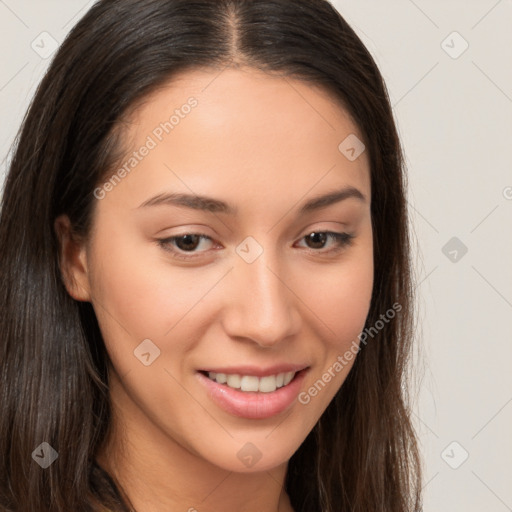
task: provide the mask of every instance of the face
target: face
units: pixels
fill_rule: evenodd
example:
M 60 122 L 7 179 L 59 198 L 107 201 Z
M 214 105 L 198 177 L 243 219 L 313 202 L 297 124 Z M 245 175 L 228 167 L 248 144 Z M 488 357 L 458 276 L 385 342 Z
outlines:
M 289 459 L 315 425 L 350 371 L 370 304 L 373 279 L 370 172 L 367 152 L 359 153 L 360 130 L 336 101 L 321 89 L 291 79 L 275 78 L 254 70 L 230 69 L 221 72 L 189 71 L 146 99 L 132 116 L 125 132 L 126 158 L 96 190 L 94 221 L 90 238 L 65 261 L 76 283 L 67 287 L 73 298 L 92 302 L 112 364 L 110 393 L 128 430 L 137 434 L 148 450 L 163 451 L 177 446 L 203 461 L 231 471 L 248 472 L 278 467 Z

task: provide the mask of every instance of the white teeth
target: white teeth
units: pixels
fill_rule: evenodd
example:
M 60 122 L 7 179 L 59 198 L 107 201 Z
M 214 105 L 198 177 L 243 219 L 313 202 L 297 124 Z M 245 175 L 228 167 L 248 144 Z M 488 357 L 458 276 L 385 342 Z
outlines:
M 295 374 L 295 372 L 286 372 L 284 376 L 284 385 L 290 384 L 289 383 L 293 378 Z
M 228 375 L 227 378 L 227 385 L 230 387 L 237 389 L 241 388 L 241 379 L 240 375 L 234 374 L 236 375 Z
M 241 385 L 240 387 L 242 391 L 243 391 L 250 392 L 248 391 L 254 392 L 258 391 L 259 387 L 259 380 L 257 377 L 253 376 L 242 376 L 241 379 Z
M 261 392 L 272 392 L 276 390 L 277 388 L 277 377 L 275 376 L 267 376 L 260 379 L 259 380 L 259 386 L 258 390 Z
M 221 373 L 217 373 L 216 376 L 215 380 L 219 383 L 223 384 L 227 382 L 227 378 L 226 374 Z
M 280 373 L 276 375 L 271 375 L 260 378 L 255 376 L 234 374 L 228 375 L 223 373 L 209 372 L 208 374 L 209 378 L 221 384 L 225 384 L 230 387 L 236 389 L 246 392 L 265 392 L 263 393 L 273 392 L 282 387 L 288 385 L 295 376 L 296 372 L 292 372 Z

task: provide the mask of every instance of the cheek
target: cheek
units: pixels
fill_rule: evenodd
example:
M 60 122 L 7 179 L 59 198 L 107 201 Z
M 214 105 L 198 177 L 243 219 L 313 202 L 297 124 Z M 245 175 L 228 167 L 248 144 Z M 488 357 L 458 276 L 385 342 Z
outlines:
M 92 256 L 91 286 L 94 306 L 105 341 L 109 349 L 116 350 L 121 346 L 124 353 L 130 354 L 137 345 L 145 339 L 152 339 L 159 344 L 172 331 L 176 332 L 187 322 L 181 322 L 211 286 L 208 280 L 202 287 L 197 279 L 191 280 L 186 271 L 172 270 L 171 265 L 163 260 L 157 249 L 151 248 L 148 253 L 147 242 L 143 244 L 134 237 L 122 236 L 118 233 L 111 236 L 98 236 L 96 245 L 97 249 Z M 131 347 L 131 351 L 126 351 L 126 347 Z
M 363 329 L 370 307 L 373 284 L 373 258 L 370 251 L 358 254 L 354 253 L 350 258 L 333 267 L 330 271 L 323 274 L 318 272 L 310 278 L 304 296 L 310 298 L 306 301 L 317 316 L 319 321 L 324 327 L 326 335 L 325 340 L 330 347 L 340 349 L 352 342 Z
M 324 272 L 318 272 L 310 277 L 302 289 L 306 304 L 314 313 L 309 313 L 312 343 L 308 345 L 313 357 L 314 367 L 307 377 L 298 398 L 297 409 L 290 421 L 299 426 L 300 432 L 309 432 L 321 416 L 343 384 L 355 361 L 359 344 L 358 336 L 362 332 L 370 307 L 373 284 L 373 258 L 371 247 L 366 247 L 352 254 Z

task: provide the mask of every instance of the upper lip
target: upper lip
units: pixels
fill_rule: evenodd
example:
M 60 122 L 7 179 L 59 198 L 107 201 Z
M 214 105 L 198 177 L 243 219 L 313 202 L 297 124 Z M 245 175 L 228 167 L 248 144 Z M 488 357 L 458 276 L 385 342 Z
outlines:
M 199 371 L 220 373 L 227 374 L 234 374 L 251 376 L 262 377 L 290 372 L 298 372 L 310 366 L 303 364 L 298 364 L 280 363 L 264 368 L 251 365 L 230 366 L 218 367 L 211 367 L 200 369 Z

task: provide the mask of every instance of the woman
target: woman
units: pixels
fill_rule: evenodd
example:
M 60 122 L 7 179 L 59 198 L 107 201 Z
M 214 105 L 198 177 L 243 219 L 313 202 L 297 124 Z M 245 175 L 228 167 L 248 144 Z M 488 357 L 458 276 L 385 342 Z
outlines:
M 372 57 L 346 22 L 326 0 L 102 0 L 94 5 L 62 44 L 37 92 L 21 130 L 4 189 L 0 221 L 2 400 L 0 478 L 0 503 L 4 511 L 136 511 L 190 510 L 403 512 L 421 509 L 420 459 L 407 401 L 405 376 L 412 335 L 412 293 L 405 190 L 401 151 L 385 85 Z

